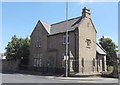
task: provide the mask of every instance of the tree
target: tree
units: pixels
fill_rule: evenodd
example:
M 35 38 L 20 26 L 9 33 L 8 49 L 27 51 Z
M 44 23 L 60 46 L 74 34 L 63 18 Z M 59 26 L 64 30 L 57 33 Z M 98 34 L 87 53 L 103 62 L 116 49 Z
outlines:
M 24 39 L 22 38 L 17 38 L 15 34 L 11 39 L 10 43 L 9 41 L 8 44 L 5 49 L 6 49 L 6 59 L 9 60 L 17 60 L 17 59 L 21 60 L 21 64 L 27 64 L 28 62 L 29 52 L 30 54 L 29 50 L 30 52 L 30 39 L 28 37 Z
M 20 49 L 19 55 L 21 55 L 21 60 L 22 58 L 21 63 L 21 64 L 25 65 L 28 64 L 28 60 L 30 52 L 30 40 L 27 36 L 27 38 L 25 38 L 22 44 L 23 44 Z
M 17 58 L 17 52 L 18 48 L 16 47 L 19 47 L 17 41 L 18 43 L 18 38 L 16 36 L 15 34 L 11 39 L 10 43 L 9 41 L 7 47 L 5 48 L 6 50 L 6 59 L 9 60 L 16 60 Z
M 106 57 L 107 63 L 107 65 L 112 65 L 112 67 L 114 63 L 112 62 L 114 62 L 114 58 L 118 57 L 116 55 L 117 50 L 115 50 L 119 47 L 112 41 L 113 40 L 109 38 L 105 38 L 103 37 L 99 39 L 99 44 L 104 48 L 107 53 Z

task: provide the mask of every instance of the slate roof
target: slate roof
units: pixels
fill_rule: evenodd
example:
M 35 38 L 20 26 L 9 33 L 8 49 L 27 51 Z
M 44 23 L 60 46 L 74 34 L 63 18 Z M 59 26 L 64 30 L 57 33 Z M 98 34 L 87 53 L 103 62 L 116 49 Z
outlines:
M 55 24 L 49 24 L 44 22 L 40 20 L 41 24 L 42 23 L 46 30 L 49 34 L 49 35 L 53 35 L 54 34 L 66 32 L 67 28 L 66 30 L 66 25 L 67 21 L 63 21 Z M 75 29 L 78 25 L 80 22 L 82 18 L 83 17 L 77 17 L 75 18 L 69 19 L 68 22 L 68 31 L 72 31 L 75 30 Z
M 51 25 L 50 34 L 50 35 L 59 33 L 66 32 L 67 28 L 66 27 L 67 21 L 64 21 L 54 24 Z M 78 18 L 73 18 L 68 20 L 68 31 L 71 31 L 75 30 L 75 29 L 78 25 L 80 22 L 82 18 L 80 17 L 76 17 Z
M 46 30 L 49 34 L 50 35 L 52 35 L 60 33 L 66 32 L 67 29 L 66 28 L 67 21 L 66 20 L 58 23 L 53 24 L 49 24 L 44 22 L 40 20 L 39 20 L 42 24 Z M 77 26 L 78 28 L 78 26 L 82 19 L 82 16 L 74 18 L 68 20 L 68 31 L 74 31 Z M 106 55 L 106 52 L 100 45 L 96 43 L 97 51 L 100 55 L 101 54 Z M 97 32 L 95 28 L 94 26 L 94 28 L 96 32 Z M 93 24 L 92 22 L 93 26 L 95 25 Z M 90 18 L 90 20 L 91 20 L 91 19 Z
M 100 46 L 97 42 L 96 45 L 97 51 L 99 54 L 106 55 L 106 51 L 101 47 L 101 44 Z
M 40 20 L 40 21 L 45 28 L 48 33 L 50 33 L 51 24 L 46 23 Z

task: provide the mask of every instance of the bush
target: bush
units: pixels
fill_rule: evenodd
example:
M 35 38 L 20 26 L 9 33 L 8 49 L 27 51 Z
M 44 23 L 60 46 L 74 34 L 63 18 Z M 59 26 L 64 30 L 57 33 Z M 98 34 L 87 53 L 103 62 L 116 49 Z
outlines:
M 114 69 L 114 67 L 113 66 L 109 66 L 108 64 L 107 68 L 107 72 L 112 73 Z

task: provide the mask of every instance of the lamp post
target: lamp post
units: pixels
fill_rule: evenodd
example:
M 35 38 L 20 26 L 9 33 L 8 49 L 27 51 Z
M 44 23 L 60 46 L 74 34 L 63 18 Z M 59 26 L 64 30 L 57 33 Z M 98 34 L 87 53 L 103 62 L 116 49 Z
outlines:
M 66 71 L 65 76 L 68 77 L 68 58 L 69 60 L 68 51 L 68 0 L 66 0 L 66 67 L 65 65 L 66 69 L 65 67 Z

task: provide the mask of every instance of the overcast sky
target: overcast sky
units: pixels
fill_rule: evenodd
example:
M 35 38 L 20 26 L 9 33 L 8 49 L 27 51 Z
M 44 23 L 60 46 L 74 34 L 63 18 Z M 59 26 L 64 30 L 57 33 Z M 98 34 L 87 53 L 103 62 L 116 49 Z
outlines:
M 34 28 L 38 20 L 42 20 L 43 21 L 51 24 L 59 22 L 65 20 L 66 12 L 66 6 L 65 2 L 35 2 L 37 3 L 29 2 L 21 2 L 15 3 L 11 2 L 5 3 L 6 2 L 2 3 L 2 34 L 3 40 L 2 44 L 3 48 L 1 50 L 0 48 L 0 52 L 2 52 L 4 51 L 4 47 L 6 46 L 8 41 L 10 41 L 10 40 L 13 35 L 17 35 L 18 37 L 22 37 L 24 38 L 30 35 Z M 87 7 L 90 9 L 91 13 L 91 17 L 97 31 L 97 38 L 98 38 L 104 35 L 109 37 L 112 38 L 115 43 L 118 44 L 118 3 L 116 2 L 98 2 L 85 3 L 75 2 L 70 2 L 69 5 L 69 20 L 70 18 L 74 18 L 80 16 L 81 16 L 82 8 L 86 6 Z

